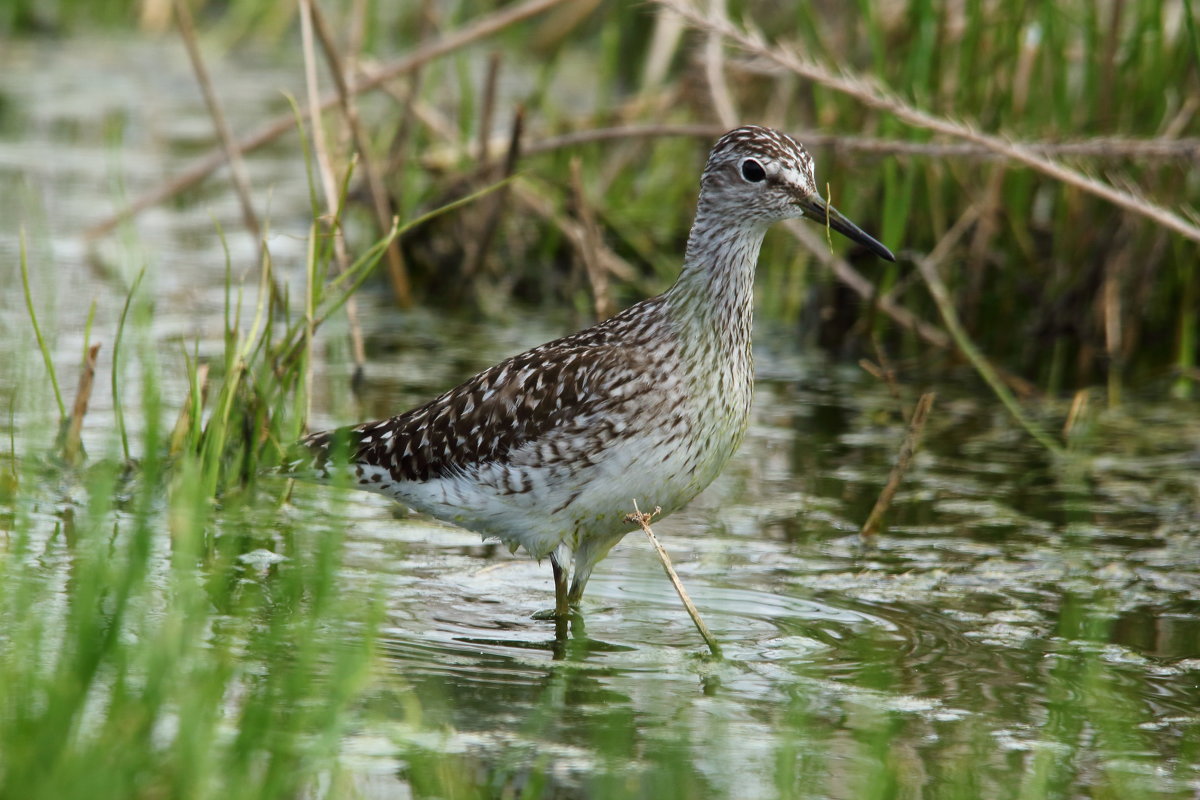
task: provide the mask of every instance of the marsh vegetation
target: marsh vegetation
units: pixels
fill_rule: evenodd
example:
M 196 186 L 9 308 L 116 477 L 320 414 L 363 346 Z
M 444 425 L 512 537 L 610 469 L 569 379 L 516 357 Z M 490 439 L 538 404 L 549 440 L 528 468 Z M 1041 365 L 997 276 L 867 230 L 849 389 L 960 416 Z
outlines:
M 1194 797 L 1200 789 L 1200 424 L 1196 401 L 1200 252 L 1200 44 L 1194 2 L 795 5 L 733 2 L 720 19 L 675 3 L 564 2 L 391 4 L 234 2 L 190 4 L 191 59 L 171 2 L 17 3 L 0 12 L 0 219 L 0 432 L 0 797 Z M 899 267 L 866 258 L 812 226 L 774 230 L 759 264 L 756 419 L 736 462 L 693 505 L 655 526 L 726 657 L 709 659 L 645 541 L 629 537 L 592 577 L 582 624 L 565 637 L 528 616 L 552 593 L 548 570 L 466 532 L 406 514 L 379 498 L 272 478 L 270 468 L 303 430 L 394 414 L 503 358 L 666 288 L 677 271 L 705 152 L 720 132 L 748 120 L 776 125 L 808 144 L 835 205 L 899 253 Z M 857 536 L 885 484 L 917 397 L 939 393 L 917 452 L 872 544 Z

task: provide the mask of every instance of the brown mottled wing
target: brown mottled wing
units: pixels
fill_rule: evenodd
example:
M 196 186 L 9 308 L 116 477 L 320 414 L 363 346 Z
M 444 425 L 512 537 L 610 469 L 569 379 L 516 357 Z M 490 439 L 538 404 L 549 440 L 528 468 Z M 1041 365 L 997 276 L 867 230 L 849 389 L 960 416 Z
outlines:
M 349 428 L 312 434 L 301 442 L 313 453 L 310 465 L 325 479 L 340 450 L 353 462 L 386 468 L 394 481 L 425 481 L 480 464 L 506 461 L 514 450 L 561 427 L 582 423 L 596 414 L 616 412 L 637 393 L 619 392 L 620 397 L 612 397 L 613 389 L 632 380 L 641 372 L 635 362 L 637 350 L 608 343 L 596 344 L 569 337 L 503 361 L 426 404 L 398 416 Z

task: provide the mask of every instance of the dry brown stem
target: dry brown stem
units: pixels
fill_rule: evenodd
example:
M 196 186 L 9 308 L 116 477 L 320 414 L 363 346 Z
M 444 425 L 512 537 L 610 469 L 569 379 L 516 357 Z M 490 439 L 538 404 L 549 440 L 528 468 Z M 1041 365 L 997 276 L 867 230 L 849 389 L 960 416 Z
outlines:
M 495 192 L 483 205 L 483 222 L 480 230 L 471 243 L 464 263 L 462 286 L 466 286 L 483 265 L 506 207 L 509 189 L 507 184 Z M 497 179 L 502 181 L 511 177 L 515 172 L 521 153 L 521 143 L 524 121 L 524 108 L 518 105 L 511 127 L 508 148 L 501 172 Z
M 578 157 L 573 157 L 570 163 L 571 186 L 582 235 L 577 248 L 592 292 L 595 316 L 598 321 L 605 320 L 615 312 L 615 305 L 609 291 L 608 272 L 601 266 L 598 254 L 600 237 L 593 210 L 587 198 L 582 178 L 581 162 Z
M 1164 137 L 1148 139 L 1108 137 L 1066 142 L 1027 141 L 1022 144 L 1030 150 L 1046 156 L 1105 160 L 1178 161 L 1189 162 L 1200 159 L 1200 138 L 1177 139 Z M 1006 157 L 983 145 L 967 142 L 916 142 L 899 139 L 855 136 L 813 131 L 799 131 L 792 134 L 810 149 L 823 148 L 839 155 L 844 154 L 1003 161 Z M 525 154 L 534 155 L 587 144 L 631 138 L 655 138 L 681 136 L 714 139 L 729 130 L 724 124 L 644 124 L 585 129 L 529 141 Z
M 654 29 L 644 64 L 641 85 L 643 91 L 658 88 L 664 81 L 681 40 L 685 25 L 683 19 L 668 9 L 661 8 L 656 15 Z
M 382 91 L 396 100 L 398 105 L 399 123 L 387 150 L 387 160 L 383 170 L 385 174 L 403 174 L 407 167 L 409 137 L 414 128 L 414 107 L 419 99 L 424 69 L 419 65 L 407 73 L 403 82 L 384 83 L 381 87 Z M 417 15 L 417 28 L 415 32 L 415 41 L 423 41 L 433 35 L 436 25 L 434 9 L 439 0 L 422 0 Z M 392 199 L 398 216 L 404 216 L 403 194 L 397 193 Z
M 714 112 L 724 127 L 733 128 L 738 124 L 739 116 L 730 93 L 725 73 L 722 36 L 714 30 L 707 38 L 704 49 L 704 63 L 706 80 L 708 84 Z M 709 12 L 712 18 L 726 20 L 725 0 L 709 0 Z
M 96 343 L 89 348 L 80 373 L 76 394 L 63 442 L 63 456 L 66 463 L 73 465 L 78 463 L 82 454 L 81 434 L 82 424 L 88 408 L 93 384 L 98 354 L 102 344 Z
M 929 392 L 922 395 L 913 412 L 908 429 L 886 483 L 860 532 L 860 538 L 868 541 L 874 538 L 907 470 L 918 445 L 930 410 L 936 397 L 935 393 Z
M 892 365 L 877 335 L 872 333 L 870 337 L 871 344 L 876 356 L 877 362 L 876 371 L 867 370 L 883 381 L 887 387 L 890 395 L 902 409 L 901 394 L 896 371 Z M 871 363 L 866 358 L 859 361 L 861 366 L 864 362 Z
M 965 124 L 921 110 L 893 94 L 877 83 L 844 71 L 835 72 L 785 46 L 768 44 L 760 35 L 747 32 L 720 18 L 711 19 L 684 0 L 654 0 L 686 18 L 697 29 L 710 33 L 719 33 L 746 51 L 770 61 L 806 79 L 855 98 L 866 106 L 885 112 L 910 125 L 982 146 L 1012 161 L 1023 164 L 1060 182 L 1072 186 L 1146 218 L 1191 240 L 1200 242 L 1200 226 L 1168 209 L 1071 168 L 1040 154 L 1023 144 L 979 131 Z
M 486 169 L 489 161 L 489 150 L 488 145 L 491 134 L 500 69 L 502 58 L 499 52 L 494 51 L 489 54 L 482 98 L 478 129 L 477 150 L 477 160 L 481 169 Z
M 228 162 L 233 184 L 240 203 L 244 223 L 254 239 L 256 246 L 261 246 L 261 227 L 251 199 L 249 180 L 242 155 L 215 91 L 197 43 L 192 19 L 186 0 L 176 0 L 175 10 L 178 27 L 221 145 L 222 159 Z
M 1072 403 L 1062 429 L 1062 435 L 1065 440 L 1070 441 L 1076 425 L 1086 414 L 1088 406 L 1089 396 L 1089 389 L 1082 389 L 1077 391 L 1073 397 Z
M 547 199 L 547 193 L 540 190 L 540 184 L 532 183 L 528 176 L 521 176 L 513 185 L 515 198 L 524 207 L 559 229 L 577 251 L 582 253 L 587 246 L 587 236 L 581 222 L 564 216 L 557 212 L 552 202 Z M 621 280 L 632 281 L 637 280 L 637 272 L 634 267 L 597 238 L 593 251 L 601 268 Z
M 673 567 L 670 557 L 651 529 L 650 524 L 653 517 L 661 513 L 661 507 L 656 507 L 653 512 L 647 513 L 640 512 L 635 498 L 633 502 L 635 511 L 625 517 L 625 521 L 639 525 L 646 535 L 655 549 L 666 572 L 692 620 L 714 656 L 718 658 L 723 658 L 721 648 L 701 618 L 698 611 L 683 586 Z
M 349 88 L 350 93 L 357 94 L 376 89 L 395 78 L 415 70 L 429 62 L 540 13 L 566 0 L 527 0 L 523 3 L 507 6 L 437 40 L 417 49 L 410 54 L 356 80 Z M 196 162 L 193 166 L 170 181 L 143 194 L 112 216 L 92 225 L 84 231 L 85 238 L 92 239 L 106 234 L 123 221 L 199 183 L 226 162 L 225 150 L 218 149 Z M 265 123 L 256 130 L 236 142 L 235 149 L 243 154 L 264 146 L 284 133 L 295 129 L 295 115 L 289 111 Z M 324 95 L 317 106 L 322 112 L 339 102 L 336 93 Z M 309 110 L 301 110 L 302 119 L 309 119 Z
M 381 231 L 389 230 L 394 215 L 386 188 L 372 159 L 370 141 L 362 125 L 344 64 L 327 22 L 317 3 L 303 0 L 304 9 L 311 14 L 312 22 L 335 84 L 338 100 L 354 140 L 370 194 L 377 221 Z M 386 251 L 389 278 L 395 302 L 403 309 L 412 306 L 411 286 L 398 241 L 392 240 Z
M 822 233 L 824 229 L 816 228 L 800 220 L 786 220 L 783 224 L 792 236 L 833 272 L 838 279 L 862 298 L 869 300 L 878 295 L 875 285 L 852 266 L 844 259 L 829 251 Z M 924 340 L 938 348 L 945 349 L 951 345 L 951 341 L 944 331 L 912 314 L 907 308 L 897 305 L 888 295 L 878 297 L 877 304 L 879 309 L 903 328 L 911 330 Z
M 321 118 L 313 37 L 313 30 L 315 26 L 315 5 L 308 0 L 302 0 L 300 18 L 307 93 L 312 127 L 313 148 L 319 173 L 338 272 L 343 273 L 349 268 L 350 260 L 344 236 L 340 226 L 339 210 L 341 202 L 339 195 L 341 182 L 337 178 Z M 355 368 L 351 385 L 356 385 L 362 380 L 365 370 L 365 347 L 358 318 L 356 298 L 350 297 L 345 304 Z

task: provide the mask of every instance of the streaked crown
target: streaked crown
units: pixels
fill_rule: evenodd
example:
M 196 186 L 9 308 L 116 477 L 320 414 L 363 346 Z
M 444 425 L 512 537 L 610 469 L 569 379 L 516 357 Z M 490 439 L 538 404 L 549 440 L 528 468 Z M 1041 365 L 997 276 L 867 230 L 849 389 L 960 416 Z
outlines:
M 797 199 L 811 195 L 816 191 L 813 160 L 804 147 L 793 138 L 779 131 L 756 125 L 748 125 L 730 131 L 717 142 L 710 153 L 701 181 L 702 200 L 721 206 L 725 213 L 767 223 L 801 215 L 796 206 Z
M 712 149 L 702 177 L 696 225 L 706 233 L 712 227 L 761 229 L 773 222 L 789 218 L 802 217 L 829 227 L 863 246 L 881 258 L 894 262 L 893 253 L 828 204 L 817 189 L 812 158 L 801 144 L 786 134 L 762 126 L 748 125 L 733 130 L 723 136 Z M 689 256 L 694 249 L 689 243 Z

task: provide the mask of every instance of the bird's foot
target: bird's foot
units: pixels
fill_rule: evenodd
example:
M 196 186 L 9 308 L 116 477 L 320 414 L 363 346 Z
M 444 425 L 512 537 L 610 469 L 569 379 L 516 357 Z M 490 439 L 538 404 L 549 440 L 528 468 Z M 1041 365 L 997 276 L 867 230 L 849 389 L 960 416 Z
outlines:
M 554 608 L 541 610 L 531 615 L 531 619 L 542 621 L 568 620 L 581 617 L 581 613 L 577 607 L 572 606 L 562 612 Z

